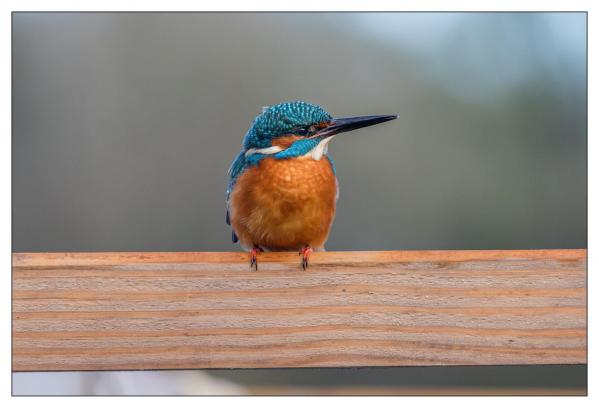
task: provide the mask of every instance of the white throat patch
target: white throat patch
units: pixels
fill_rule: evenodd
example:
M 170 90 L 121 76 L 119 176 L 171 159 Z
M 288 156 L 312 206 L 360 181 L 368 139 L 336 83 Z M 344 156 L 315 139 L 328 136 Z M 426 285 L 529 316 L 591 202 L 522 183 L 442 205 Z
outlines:
M 319 160 L 327 153 L 328 149 L 328 144 L 332 139 L 335 135 L 324 138 L 319 143 L 319 144 L 315 147 L 309 152 L 303 156 L 301 157 L 310 158 L 311 158 L 318 161 Z

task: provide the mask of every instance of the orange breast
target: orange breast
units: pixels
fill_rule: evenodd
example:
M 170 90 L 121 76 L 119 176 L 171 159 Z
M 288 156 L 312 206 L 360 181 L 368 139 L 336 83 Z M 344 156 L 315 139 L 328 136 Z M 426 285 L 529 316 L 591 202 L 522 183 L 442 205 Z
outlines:
M 257 165 L 249 168 L 240 175 L 230 196 L 230 214 L 232 226 L 243 246 L 249 248 L 256 245 L 269 250 L 278 251 L 299 249 L 305 245 L 309 245 L 315 249 L 322 249 L 327 238 L 334 218 L 337 195 L 337 181 L 329 161 L 325 158 L 316 161 L 311 158 L 298 158 L 278 160 L 271 158 L 265 158 Z

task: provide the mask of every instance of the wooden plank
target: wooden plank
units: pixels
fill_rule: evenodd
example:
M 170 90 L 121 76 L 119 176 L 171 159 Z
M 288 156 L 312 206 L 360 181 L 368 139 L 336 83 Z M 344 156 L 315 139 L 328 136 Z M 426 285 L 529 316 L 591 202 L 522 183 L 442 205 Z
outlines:
M 302 271 L 297 253 L 262 253 L 258 271 L 250 271 L 246 253 L 13 253 L 13 371 L 162 369 L 185 368 L 386 366 L 411 365 L 558 364 L 586 364 L 586 250 L 502 250 L 496 251 L 431 251 L 331 252 L 314 254 L 310 269 Z

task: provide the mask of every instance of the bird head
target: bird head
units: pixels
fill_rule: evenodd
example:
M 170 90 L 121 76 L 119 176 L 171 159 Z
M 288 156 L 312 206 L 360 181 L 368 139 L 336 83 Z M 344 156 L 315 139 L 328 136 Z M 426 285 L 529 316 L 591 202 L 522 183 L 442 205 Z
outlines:
M 396 115 L 364 116 L 340 118 L 334 118 L 320 106 L 302 101 L 294 101 L 279 104 L 264 108 L 261 114 L 257 116 L 244 138 L 244 148 L 247 156 L 258 154 L 266 155 L 275 154 L 277 158 L 286 158 L 302 156 L 311 153 L 315 159 L 320 159 L 325 154 L 328 143 L 337 134 L 373 125 L 395 119 Z

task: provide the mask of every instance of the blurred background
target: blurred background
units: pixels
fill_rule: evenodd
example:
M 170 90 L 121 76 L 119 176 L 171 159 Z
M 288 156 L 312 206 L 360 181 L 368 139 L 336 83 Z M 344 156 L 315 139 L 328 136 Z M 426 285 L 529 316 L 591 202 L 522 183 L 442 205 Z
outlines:
M 335 161 L 341 190 L 337 215 L 327 247 L 333 250 L 586 248 L 586 142 L 586 13 L 13 13 L 12 48 L 12 223 L 13 251 L 239 251 L 230 241 L 230 231 L 224 222 L 224 197 L 228 166 L 240 148 L 242 137 L 263 106 L 297 98 L 321 105 L 334 116 L 401 114 L 397 121 L 335 139 L 329 150 Z M 13 394 L 143 394 L 338 393 L 585 392 L 587 366 L 540 366 L 536 367 L 475 367 L 237 370 L 94 373 L 23 373 L 13 375 Z

